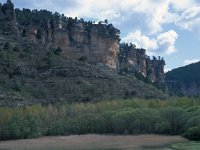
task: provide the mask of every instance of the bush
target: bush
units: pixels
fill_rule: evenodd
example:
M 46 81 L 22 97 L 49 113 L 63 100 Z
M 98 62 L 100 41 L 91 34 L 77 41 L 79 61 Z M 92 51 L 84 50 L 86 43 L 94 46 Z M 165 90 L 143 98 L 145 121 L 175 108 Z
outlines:
M 19 52 L 20 51 L 18 47 L 16 45 L 13 49 L 14 52 Z
M 142 109 L 140 110 L 136 109 L 132 109 L 131 108 L 127 109 L 121 110 L 115 113 L 112 117 L 112 124 L 114 132 L 114 133 L 125 134 L 135 134 L 148 133 L 152 133 L 156 130 L 154 129 L 156 122 L 157 124 L 157 120 L 159 120 L 158 113 L 157 115 L 156 111 L 149 109 Z
M 0 140 L 31 138 L 41 136 L 80 134 L 96 133 L 97 134 L 149 134 L 149 133 L 182 135 L 185 132 L 184 136 L 192 140 L 199 140 L 200 130 L 200 107 L 188 107 L 188 104 L 179 104 L 177 100 L 169 101 L 151 101 L 139 100 L 112 101 L 107 101 L 95 103 L 89 103 L 63 104 L 62 105 L 58 104 L 45 106 L 37 105 L 23 107 L 9 108 L 0 108 Z
M 60 54 L 62 51 L 63 50 L 59 47 L 55 49 L 54 54 L 56 55 L 60 55 Z
M 36 36 L 38 39 L 42 39 L 42 31 L 43 30 L 39 29 L 38 28 Z
M 170 108 L 162 109 L 160 112 L 160 117 L 161 119 L 157 125 L 157 132 L 159 133 L 170 134 L 174 135 L 181 134 L 185 132 L 185 126 L 188 119 L 185 110 L 181 108 L 169 107 Z
M 6 42 L 4 46 L 4 49 L 7 50 L 10 48 L 10 43 L 8 42 Z
M 200 140 L 200 126 L 194 126 L 196 127 L 189 128 L 185 134 L 183 134 L 183 136 L 191 140 Z
M 41 135 L 40 122 L 39 118 L 33 115 L 29 114 L 27 116 L 23 116 L 23 114 L 19 113 L 15 113 L 17 114 L 13 114 L 13 115 L 7 123 L 5 127 L 4 128 L 1 139 L 19 139 L 23 138 L 24 139 L 29 138 L 33 138 L 37 137 Z
M 77 123 L 75 123 L 78 128 L 79 135 L 80 134 L 95 133 L 102 133 L 105 127 L 104 123 L 105 123 L 104 119 L 100 116 L 96 114 L 96 115 L 91 114 L 87 114 L 85 115 L 81 115 L 77 117 L 76 116 L 75 122 Z
M 52 135 L 56 135 L 54 136 L 59 135 L 65 135 L 66 133 L 66 127 L 64 126 L 66 126 L 65 122 L 66 124 L 66 119 L 62 118 L 63 119 L 60 119 L 56 121 L 52 121 L 47 130 L 46 135 L 51 136 Z
M 85 62 L 87 59 L 87 57 L 85 56 L 83 56 L 79 58 L 80 63 L 81 62 Z

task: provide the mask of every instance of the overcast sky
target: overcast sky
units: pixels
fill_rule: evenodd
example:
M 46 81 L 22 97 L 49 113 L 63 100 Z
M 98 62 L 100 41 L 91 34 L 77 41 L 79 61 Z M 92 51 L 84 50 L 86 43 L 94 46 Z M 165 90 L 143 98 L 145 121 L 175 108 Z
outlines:
M 142 47 L 146 49 L 148 54 L 157 56 L 159 55 L 165 58 L 166 62 L 166 70 L 192 63 L 200 60 L 200 0 L 12 0 L 17 8 L 46 9 L 54 12 L 55 11 L 63 13 L 67 16 L 83 18 L 87 20 L 89 19 L 97 21 L 108 19 L 108 21 L 121 30 L 121 38 L 123 42 L 131 42 L 137 45 L 138 48 Z M 7 0 L 0 0 L 0 2 L 4 2 Z

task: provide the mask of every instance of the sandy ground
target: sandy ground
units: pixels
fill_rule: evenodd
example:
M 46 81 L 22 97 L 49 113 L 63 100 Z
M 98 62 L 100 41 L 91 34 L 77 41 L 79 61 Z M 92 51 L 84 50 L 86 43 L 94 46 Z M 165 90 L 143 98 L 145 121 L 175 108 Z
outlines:
M 74 136 L 46 137 L 35 139 L 22 140 L 8 141 L 4 141 L 0 142 L 0 150 L 111 150 L 140 150 L 142 146 L 147 145 L 161 145 L 165 144 L 182 142 L 186 142 L 187 141 L 179 136 L 167 136 L 149 135 L 127 136 L 123 136 L 101 135 L 72 135 Z

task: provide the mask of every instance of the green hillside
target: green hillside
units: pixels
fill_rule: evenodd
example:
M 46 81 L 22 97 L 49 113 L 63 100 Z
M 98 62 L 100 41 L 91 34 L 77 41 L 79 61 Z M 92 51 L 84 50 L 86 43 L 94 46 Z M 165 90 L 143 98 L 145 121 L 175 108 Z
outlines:
M 195 96 L 199 95 L 200 91 L 200 62 L 192 64 L 182 67 L 178 68 L 166 73 L 166 82 L 171 92 L 176 94 L 183 95 Z
M 92 65 L 85 62 L 84 59 L 74 60 L 67 59 L 62 56 L 62 51 L 58 49 L 46 49 L 39 43 L 32 43 L 25 39 L 20 39 L 10 36 L 0 36 L 0 105 L 20 105 L 38 103 L 45 103 L 63 101 L 71 102 L 78 101 L 93 101 L 128 98 L 132 97 L 153 98 L 165 98 L 164 94 L 159 90 L 154 87 L 136 79 L 133 75 L 119 75 L 117 72 L 102 65 Z

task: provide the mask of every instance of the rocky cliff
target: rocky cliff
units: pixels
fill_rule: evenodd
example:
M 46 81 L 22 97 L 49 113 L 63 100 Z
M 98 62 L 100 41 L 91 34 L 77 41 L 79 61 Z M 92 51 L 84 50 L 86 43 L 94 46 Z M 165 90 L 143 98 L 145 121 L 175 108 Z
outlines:
M 98 24 L 94 24 L 91 22 L 87 22 L 80 20 L 69 18 L 64 17 L 57 14 L 57 16 L 51 15 L 43 20 L 43 22 L 35 23 L 34 16 L 38 12 L 27 12 L 24 10 L 24 13 L 29 13 L 32 17 L 32 21 L 28 22 L 29 23 L 24 23 L 22 17 L 24 17 L 24 14 L 19 14 L 23 12 L 17 11 L 17 20 L 19 24 L 20 28 L 20 34 L 30 40 L 34 42 L 38 42 L 38 41 L 42 42 L 47 49 L 52 48 L 58 48 L 58 47 L 62 49 L 62 55 L 67 58 L 74 59 L 79 59 L 84 58 L 88 62 L 94 64 L 102 63 L 106 65 L 111 68 L 116 69 L 117 56 L 119 49 L 119 35 L 120 31 L 112 26 L 111 24 L 104 24 L 100 23 Z
M 163 83 L 165 78 L 164 69 L 165 61 L 162 59 L 153 57 L 153 59 L 149 59 L 151 58 L 146 55 L 146 50 L 144 49 L 139 49 L 135 47 L 137 46 L 130 44 L 131 45 L 127 44 L 123 43 L 124 44 L 120 44 L 120 51 L 118 57 L 118 68 L 120 71 L 121 72 L 136 72 L 141 74 L 149 79 L 153 82 L 156 82 Z
M 4 4 L 0 4 L 0 33 L 4 35 L 10 35 L 19 36 L 19 38 L 22 38 L 37 44 L 43 45 L 44 49 L 49 50 L 53 50 L 60 54 L 67 59 L 73 59 L 87 62 L 91 64 L 102 64 L 108 66 L 108 67 L 118 71 L 135 72 L 139 73 L 148 78 L 154 82 L 164 82 L 164 60 L 151 60 L 147 58 L 145 49 L 138 49 L 133 45 L 124 44 L 120 44 L 120 39 L 119 37 L 120 31 L 107 22 L 103 23 L 99 22 L 98 24 L 93 23 L 89 21 L 87 22 L 82 19 L 78 20 L 77 18 L 74 19 L 66 17 L 57 13 L 52 14 L 51 12 L 44 10 L 40 11 L 34 10 L 32 11 L 28 9 L 19 10 L 19 9 L 14 10 L 14 4 L 9 0 L 6 1 L 8 2 Z

